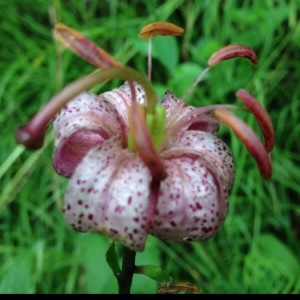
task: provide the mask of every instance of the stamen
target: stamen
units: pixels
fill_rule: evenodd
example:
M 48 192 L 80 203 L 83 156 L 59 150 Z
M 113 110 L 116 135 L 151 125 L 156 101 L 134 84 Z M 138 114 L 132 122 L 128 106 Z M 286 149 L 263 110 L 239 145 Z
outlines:
M 238 117 L 229 111 L 220 108 L 215 110 L 214 114 L 222 122 L 231 128 L 239 139 L 244 143 L 248 150 L 255 159 L 260 172 L 265 179 L 270 179 L 272 172 L 272 168 L 269 156 L 264 146 L 259 139 L 252 129 L 243 121 Z
M 269 153 L 272 149 L 274 145 L 274 130 L 272 122 L 269 115 L 265 109 L 255 97 L 254 97 L 245 90 L 241 89 L 236 94 L 236 95 L 253 114 L 261 128 L 264 138 L 264 145 L 267 152 Z
M 149 83 L 145 77 L 137 71 L 128 67 L 124 67 L 120 68 L 113 68 L 98 70 L 92 73 L 69 84 L 60 92 L 51 99 L 26 125 L 20 127 L 15 130 L 15 139 L 29 149 L 40 149 L 43 145 L 43 140 L 45 131 L 48 125 L 56 114 L 71 100 L 82 92 L 87 90 L 96 84 L 116 78 L 120 78 L 126 80 L 139 82 L 143 87 L 145 91 L 147 99 L 147 112 L 154 113 L 157 100 L 157 96 Z
M 148 43 L 148 79 L 150 83 L 152 78 L 152 75 L 151 77 L 152 73 L 152 40 L 153 39 L 149 38 Z
M 178 36 L 183 34 L 184 33 L 184 29 L 173 24 L 168 22 L 155 22 L 149 24 L 142 28 L 141 32 L 139 33 L 138 37 L 142 39 L 148 39 L 154 36 L 159 35 L 165 35 Z
M 203 78 L 210 69 L 212 67 L 216 65 L 224 60 L 228 60 L 232 58 L 240 57 L 244 57 L 247 58 L 252 61 L 253 64 L 257 64 L 257 57 L 255 52 L 249 47 L 243 45 L 237 44 L 232 44 L 222 48 L 216 52 L 211 55 L 208 61 L 208 67 L 204 69 L 193 83 L 182 97 L 182 100 L 185 101 L 192 91 L 198 84 Z
M 161 35 L 178 36 L 183 34 L 184 30 L 180 27 L 179 27 L 174 24 L 167 22 L 155 22 L 149 24 L 142 28 L 141 32 L 139 33 L 138 37 L 142 39 L 148 39 L 148 80 L 151 81 L 152 67 L 152 37 L 156 36 L 157 35 Z
M 103 68 L 122 67 L 122 64 L 114 59 L 111 55 L 75 30 L 59 22 L 55 27 L 54 33 L 56 38 L 60 41 L 67 47 L 76 54 L 96 67 Z
M 190 94 L 193 90 L 199 83 L 204 77 L 208 72 L 210 69 L 210 67 L 208 67 L 204 69 L 192 84 L 185 93 L 182 98 L 183 101 L 187 100 L 186 99 Z
M 256 54 L 253 49 L 247 46 L 238 44 L 231 44 L 229 45 L 224 47 L 212 54 L 208 61 L 208 65 L 211 67 L 216 65 L 221 62 L 225 60 L 232 59 L 230 58 L 243 57 L 248 58 L 253 64 L 257 64 L 257 58 Z

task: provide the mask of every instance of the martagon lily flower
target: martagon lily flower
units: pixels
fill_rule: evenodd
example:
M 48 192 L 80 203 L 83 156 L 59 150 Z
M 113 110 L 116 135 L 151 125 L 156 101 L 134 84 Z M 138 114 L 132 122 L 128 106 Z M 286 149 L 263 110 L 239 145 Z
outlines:
M 32 149 L 42 148 L 45 130 L 52 120 L 55 137 L 55 149 L 53 159 L 53 166 L 58 173 L 70 179 L 65 198 L 63 212 L 67 223 L 76 230 L 82 232 L 92 231 L 99 232 L 121 243 L 134 251 L 143 251 L 147 236 L 151 234 L 159 238 L 179 242 L 188 242 L 208 239 L 214 235 L 223 223 L 228 211 L 228 195 L 234 179 L 235 167 L 233 156 L 229 148 L 217 135 L 221 123 L 228 125 L 245 145 L 254 158 L 263 177 L 267 179 L 271 177 L 272 170 L 269 155 L 274 143 L 274 133 L 272 123 L 268 114 L 258 101 L 245 90 L 239 90 L 236 95 L 244 104 L 244 108 L 254 115 L 263 133 L 264 143 L 246 123 L 230 111 L 239 108 L 235 105 L 211 105 L 198 108 L 186 104 L 184 100 L 185 96 L 181 99 L 167 91 L 160 102 L 156 100 L 156 95 L 147 79 L 142 75 L 133 69 L 123 66 L 102 49 L 74 30 L 62 24 L 57 24 L 55 31 L 56 36 L 73 51 L 100 69 L 70 84 L 48 102 L 27 125 L 18 128 L 15 134 L 17 141 Z M 246 46 L 234 44 L 226 46 L 212 55 L 208 61 L 208 67 L 199 77 L 192 87 L 196 85 L 210 68 L 224 60 L 236 57 L 244 57 L 256 64 L 257 58 L 253 50 Z M 157 34 L 169 34 L 178 35 L 183 33 L 182 29 L 170 23 L 158 22 L 146 26 L 140 34 L 141 38 L 151 38 Z M 122 86 L 98 95 L 86 91 L 94 84 L 120 76 L 126 81 Z M 151 71 L 151 60 L 148 67 Z

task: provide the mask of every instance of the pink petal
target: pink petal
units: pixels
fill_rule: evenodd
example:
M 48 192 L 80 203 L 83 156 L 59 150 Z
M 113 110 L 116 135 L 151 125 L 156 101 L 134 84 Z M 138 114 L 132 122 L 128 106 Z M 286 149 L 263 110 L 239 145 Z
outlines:
M 205 165 L 200 161 L 187 155 L 183 155 L 165 161 L 165 167 L 169 175 L 161 184 L 156 213 L 149 228 L 148 232 L 160 238 L 175 241 L 185 242 L 206 239 L 212 236 L 220 226 L 224 220 L 224 216 L 220 216 L 220 211 L 219 193 L 216 180 Z
M 198 130 L 207 132 L 216 135 L 219 127 L 220 121 L 210 112 L 214 109 L 220 105 L 214 105 L 197 108 L 192 106 L 188 106 L 185 102 L 177 98 L 169 91 L 165 93 L 161 103 L 166 109 L 166 113 L 168 121 L 167 128 L 168 135 L 168 139 L 167 144 L 169 145 L 174 143 L 178 136 L 187 130 Z
M 77 168 L 70 181 L 64 204 L 64 212 L 67 223 L 75 229 L 79 231 L 98 231 L 120 242 L 131 249 L 137 251 L 143 250 L 147 233 L 147 213 L 149 204 L 148 201 L 150 193 L 149 187 L 151 179 L 148 169 L 137 156 L 130 152 L 126 149 L 122 149 L 116 140 L 111 139 L 105 141 L 87 154 Z
M 202 158 L 206 161 L 209 161 L 217 175 L 221 178 L 224 191 L 227 193 L 233 183 L 235 171 L 235 166 L 232 153 L 228 146 L 220 139 L 213 135 L 202 131 L 189 130 L 183 133 L 167 150 L 162 153 L 162 157 L 166 158 L 183 153 L 189 155 L 196 155 Z
M 161 238 L 176 241 L 192 241 L 206 239 L 212 236 L 222 224 L 227 212 L 228 192 L 232 184 L 234 176 L 234 166 L 232 154 L 227 146 L 220 140 L 211 134 L 204 132 L 191 130 L 184 133 L 170 148 L 161 154 L 164 159 L 165 166 L 168 176 L 165 180 L 161 182 L 159 198 L 158 199 L 157 211 L 152 221 L 149 232 Z
M 53 165 L 57 172 L 66 177 L 70 177 L 77 165 L 88 151 L 111 136 L 118 136 L 125 141 L 125 125 L 122 121 L 117 112 L 110 103 L 104 100 L 100 100 L 97 96 L 90 93 L 83 93 L 70 102 L 54 119 L 53 125 L 55 136 L 55 151 L 53 161 Z
M 128 125 L 128 114 L 129 106 L 131 105 L 132 101 L 132 97 L 130 88 L 128 82 L 125 82 L 123 85 L 118 88 L 113 89 L 112 91 L 108 91 L 103 93 L 99 96 L 100 99 L 104 99 L 112 104 L 116 109 L 122 118 L 124 122 L 124 123 Z M 141 104 L 145 104 L 146 102 L 146 97 L 145 92 L 142 86 L 136 82 L 132 82 L 135 89 L 135 94 L 137 103 Z

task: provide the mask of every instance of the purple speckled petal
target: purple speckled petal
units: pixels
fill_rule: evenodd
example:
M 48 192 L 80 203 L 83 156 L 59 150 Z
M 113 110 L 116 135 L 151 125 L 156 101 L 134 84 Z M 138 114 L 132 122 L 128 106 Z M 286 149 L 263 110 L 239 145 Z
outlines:
M 211 237 L 221 225 L 224 219 L 219 212 L 220 207 L 219 198 L 219 194 L 216 181 L 205 165 L 201 161 L 183 154 L 182 156 L 173 158 L 165 161 L 165 166 L 169 175 L 161 184 L 157 207 L 157 211 L 153 219 L 148 232 L 160 238 L 175 241 L 185 242 L 194 241 Z
M 206 106 L 201 108 L 197 108 L 192 106 L 187 105 L 184 101 L 175 97 L 170 91 L 167 91 L 164 96 L 160 104 L 165 107 L 167 119 L 168 121 L 166 130 L 167 130 L 167 139 L 166 145 L 173 144 L 177 137 L 187 130 L 196 130 L 208 132 L 212 134 L 216 135 L 219 127 L 220 121 L 209 111 L 213 110 L 214 106 Z
M 161 155 L 164 160 L 166 170 L 169 176 L 165 180 L 161 182 L 160 192 L 158 200 L 157 211 L 152 221 L 149 232 L 161 238 L 176 241 L 192 241 L 206 239 L 212 236 L 222 224 L 227 212 L 228 192 L 233 181 L 234 171 L 234 164 L 232 154 L 226 145 L 220 140 L 213 135 L 202 131 L 191 131 L 184 132 L 178 139 L 168 150 L 164 151 Z
M 187 105 L 185 102 L 175 97 L 173 93 L 169 91 L 167 91 L 164 95 L 160 103 L 161 105 L 165 107 L 166 111 L 166 114 L 167 118 L 170 118 L 176 114 L 178 108 L 181 107 L 186 107 Z
M 57 172 L 66 177 L 70 177 L 78 164 L 88 151 L 111 136 L 118 136 L 121 140 L 125 140 L 125 125 L 122 121 L 117 112 L 111 104 L 105 100 L 100 100 L 98 96 L 90 93 L 82 93 L 70 102 L 54 119 L 53 125 L 55 136 L 55 151 L 53 161 L 53 165 Z
M 126 149 L 122 149 L 117 140 L 109 139 L 89 152 L 78 166 L 70 181 L 64 204 L 64 212 L 66 221 L 70 226 L 79 231 L 98 231 L 114 239 L 119 241 L 124 245 L 136 251 L 143 250 L 147 234 L 147 216 L 150 192 L 149 188 L 151 177 L 148 169 L 138 157 Z
M 176 154 L 177 155 L 181 153 L 189 155 L 196 155 L 210 162 L 210 164 L 213 168 L 217 175 L 221 180 L 224 192 L 227 193 L 231 186 L 234 179 L 235 171 L 235 166 L 233 156 L 231 151 L 227 145 L 221 140 L 215 136 L 211 134 L 202 131 L 188 130 L 178 137 L 178 139 L 165 151 L 161 154 L 163 158 L 167 158 Z
M 99 96 L 100 99 L 104 99 L 109 102 L 115 107 L 122 118 L 124 122 L 124 123 L 128 125 L 128 111 L 132 101 L 131 91 L 128 82 L 126 81 L 123 85 L 110 91 L 105 92 L 100 95 Z M 137 103 L 142 104 L 146 104 L 146 97 L 145 92 L 143 88 L 139 83 L 133 81 L 133 85 L 135 89 L 135 94 Z

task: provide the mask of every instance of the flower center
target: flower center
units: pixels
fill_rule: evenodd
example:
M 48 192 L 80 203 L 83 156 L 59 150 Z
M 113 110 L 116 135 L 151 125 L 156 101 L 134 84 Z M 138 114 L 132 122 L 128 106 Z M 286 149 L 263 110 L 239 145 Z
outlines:
M 154 113 L 148 113 L 144 111 L 146 115 L 146 124 L 151 140 L 153 146 L 156 151 L 159 152 L 163 147 L 165 139 L 165 131 L 167 120 L 166 115 L 166 111 L 164 107 L 160 105 L 159 105 L 155 107 L 155 109 Z M 135 152 L 135 147 L 133 135 L 132 131 L 129 131 L 128 138 L 128 148 L 130 151 Z

